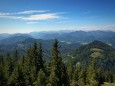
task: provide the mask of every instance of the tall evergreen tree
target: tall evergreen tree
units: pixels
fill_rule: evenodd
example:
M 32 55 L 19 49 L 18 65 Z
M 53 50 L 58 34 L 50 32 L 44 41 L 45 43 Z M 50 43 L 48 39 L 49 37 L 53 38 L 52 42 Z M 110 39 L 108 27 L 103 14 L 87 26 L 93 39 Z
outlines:
M 10 76 L 12 73 L 13 69 L 13 65 L 12 60 L 10 56 L 10 53 L 7 53 L 6 56 L 4 64 L 5 66 L 4 67 L 4 71 L 6 80 L 8 80 Z
M 27 52 L 26 59 L 25 58 L 26 62 L 25 67 L 26 72 L 25 70 L 26 74 L 26 81 L 27 85 L 31 84 L 32 86 L 37 77 L 37 75 L 40 69 L 42 69 L 44 71 L 45 70 L 43 58 L 43 54 L 42 45 L 40 44 L 38 49 L 36 41 L 31 49 L 30 47 Z
M 17 65 L 14 69 L 12 73 L 9 78 L 8 83 L 9 86 L 25 86 L 25 82 L 23 73 L 21 68 L 20 65 Z
M 51 85 L 52 86 L 63 86 L 61 85 L 66 86 L 68 85 L 65 83 L 64 84 L 65 80 L 64 82 L 63 80 L 65 76 L 66 75 L 63 75 L 64 66 L 63 65 L 62 59 L 60 53 L 58 49 L 59 48 L 58 43 L 58 42 L 56 39 L 55 42 L 54 41 L 52 52 L 51 60 L 50 64 L 51 62 L 50 67 L 50 72 L 49 81 Z M 66 79 L 67 79 L 67 78 L 66 77 Z
M 5 86 L 6 84 L 6 82 L 4 73 L 3 69 L 4 71 L 4 66 L 3 62 L 4 64 L 3 57 L 4 56 L 0 55 L 0 86 Z
M 0 54 L 0 63 L 3 67 L 4 63 L 4 59 L 2 54 Z
M 27 51 L 26 59 L 25 60 L 24 67 L 25 81 L 27 86 L 29 85 L 33 86 L 33 82 L 34 82 L 37 76 L 36 73 L 35 62 L 35 58 L 33 54 L 33 48 L 29 48 Z
M 69 77 L 67 73 L 67 69 L 64 63 L 62 63 L 62 86 L 70 86 Z
M 51 67 L 50 72 L 49 80 L 51 84 L 51 86 L 55 86 L 53 85 L 57 86 L 61 86 L 62 82 L 61 84 L 61 65 L 60 67 L 61 64 L 60 63 L 62 60 L 60 56 L 60 54 L 58 48 L 58 42 L 56 39 L 53 45 L 52 53 L 51 60 L 51 65 L 50 69 Z
M 24 68 L 25 58 L 25 56 L 23 55 L 20 63 L 22 67 L 23 68 Z
M 43 51 L 41 43 L 39 45 L 37 55 L 38 53 L 36 60 L 36 67 L 38 67 L 37 70 L 38 72 L 40 68 L 41 69 L 44 71 L 45 71 L 44 63 L 43 56 Z
M 39 71 L 37 79 L 34 83 L 35 86 L 46 86 L 46 83 L 47 79 L 45 74 L 42 70 L 41 68 L 40 71 Z
M 17 48 L 14 52 L 13 59 L 13 64 L 15 68 L 18 64 L 19 58 L 19 56 L 18 51 Z
M 74 85 L 77 86 L 78 86 L 78 80 L 81 70 L 81 65 L 79 61 L 76 65 L 75 71 L 74 71 L 72 79 L 72 83 L 76 84 Z
M 19 59 L 18 51 L 17 48 L 14 52 L 14 61 L 18 61 Z
M 69 64 L 67 65 L 68 67 L 67 66 L 67 71 L 69 78 L 70 84 L 72 79 L 74 69 L 73 65 L 73 61 L 72 57 L 69 61 Z

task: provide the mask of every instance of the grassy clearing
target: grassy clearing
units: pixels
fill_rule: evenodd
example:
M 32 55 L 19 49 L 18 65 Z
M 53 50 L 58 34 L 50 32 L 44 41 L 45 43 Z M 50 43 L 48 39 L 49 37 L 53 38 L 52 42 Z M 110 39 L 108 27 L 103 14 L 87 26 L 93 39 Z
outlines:
M 115 83 L 109 83 L 105 82 L 102 86 L 115 86 Z

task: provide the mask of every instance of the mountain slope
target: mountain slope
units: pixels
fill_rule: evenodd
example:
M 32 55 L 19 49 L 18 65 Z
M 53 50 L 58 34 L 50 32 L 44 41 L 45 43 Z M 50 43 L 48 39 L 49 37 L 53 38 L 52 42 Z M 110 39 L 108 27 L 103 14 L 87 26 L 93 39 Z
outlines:
M 10 53 L 14 52 L 15 49 L 19 49 L 18 50 L 21 55 L 25 54 L 27 49 L 30 47 L 32 47 L 34 42 L 36 41 L 38 44 L 41 43 L 42 43 L 43 48 L 45 56 L 46 56 L 46 58 L 50 56 L 52 47 L 52 44 L 54 40 L 48 40 L 36 39 L 26 36 L 14 36 L 16 37 L 11 37 L 0 41 L 0 50 L 5 53 L 8 52 L 12 52 Z M 75 49 L 75 48 L 80 46 L 80 44 L 76 43 L 71 43 L 63 42 L 59 42 L 60 46 L 61 55 L 62 54 L 64 54 L 74 49 Z
M 31 36 L 27 35 L 19 35 L 15 34 L 17 35 L 10 35 L 9 37 L 2 40 L 0 40 L 0 44 L 3 45 L 1 44 L 6 45 L 13 44 L 26 40 L 24 39 L 33 38 Z
M 11 35 L 9 34 L 0 34 L 0 40 L 2 40 L 9 37 Z
M 94 59 L 92 58 L 96 58 L 97 62 L 97 66 L 103 68 L 104 70 L 108 70 L 109 72 L 109 70 L 113 72 L 115 72 L 115 49 L 108 45 L 102 42 L 98 41 L 94 41 L 89 44 L 79 47 L 79 48 L 72 51 L 65 55 L 67 56 L 64 57 L 69 58 L 74 58 L 75 62 L 74 63 L 75 65 L 78 61 L 79 62 L 81 63 L 83 67 L 86 67 L 92 63 L 90 62 Z

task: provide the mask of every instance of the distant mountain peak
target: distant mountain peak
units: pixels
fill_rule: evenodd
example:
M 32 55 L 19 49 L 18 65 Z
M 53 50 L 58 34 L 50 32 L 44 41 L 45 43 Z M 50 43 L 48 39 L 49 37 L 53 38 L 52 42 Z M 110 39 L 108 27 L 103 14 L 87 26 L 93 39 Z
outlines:
M 87 45 L 90 49 L 93 48 L 98 48 L 106 51 L 111 50 L 113 50 L 113 48 L 107 44 L 98 40 L 95 40 L 90 43 L 86 45 L 87 48 Z
M 98 40 L 95 40 L 90 43 L 91 44 L 101 44 L 99 43 L 104 44 L 106 44 Z

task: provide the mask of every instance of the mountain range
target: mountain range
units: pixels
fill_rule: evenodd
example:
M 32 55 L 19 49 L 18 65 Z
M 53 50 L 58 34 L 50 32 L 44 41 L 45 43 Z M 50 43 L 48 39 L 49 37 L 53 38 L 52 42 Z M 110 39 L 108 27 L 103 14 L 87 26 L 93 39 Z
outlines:
M 87 31 L 89 32 L 83 31 L 61 31 L 63 32 L 60 31 L 56 32 L 34 32 L 26 34 L 0 34 L 0 49 L 2 53 L 12 52 L 10 53 L 14 54 L 13 53 L 16 49 L 18 50 L 20 55 L 25 55 L 26 51 L 29 47 L 32 47 L 34 42 L 36 41 L 38 44 L 41 43 L 43 47 L 44 55 L 44 56 L 46 59 L 48 61 L 51 55 L 51 51 L 53 42 L 56 37 L 59 41 L 59 45 L 60 47 L 59 49 L 61 53 L 64 60 L 67 61 L 71 58 L 74 59 L 74 64 L 80 62 L 82 66 L 83 65 L 87 66 L 90 64 L 91 64 L 93 58 L 97 58 L 98 65 L 97 63 L 97 65 L 105 70 L 115 72 L 115 48 L 114 50 L 115 44 L 115 32 L 109 31 Z
M 16 42 L 19 40 L 19 41 L 23 41 L 24 39 L 31 38 L 37 39 L 48 40 L 54 39 L 56 38 L 60 41 L 70 43 L 76 43 L 85 44 L 89 43 L 94 40 L 99 40 L 112 46 L 115 47 L 115 32 L 109 31 L 102 31 L 96 30 L 98 31 L 51 31 L 37 32 L 33 32 L 26 34 L 18 34 L 20 33 L 16 34 L 0 34 L 0 44 L 2 44 L 11 43 L 11 45 L 13 41 Z M 17 41 L 15 40 L 12 41 L 13 38 L 14 40 L 16 36 L 18 39 Z
M 73 49 L 75 49 L 75 47 L 79 47 L 79 46 L 87 44 L 95 40 L 98 40 L 103 42 L 113 47 L 115 47 L 115 32 L 109 31 L 98 31 L 100 30 L 96 31 L 70 31 L 66 30 L 68 31 L 62 30 L 64 31 L 51 31 L 37 32 L 33 32 L 26 34 L 17 33 L 15 34 L 0 34 L 0 49 L 5 52 L 8 51 L 15 51 L 13 50 L 18 49 L 22 51 L 26 50 L 26 49 L 32 45 L 35 40 L 39 43 L 42 42 L 43 46 L 46 46 L 44 47 L 45 51 L 49 52 L 49 50 L 51 47 L 53 40 L 53 39 L 57 38 L 59 40 L 61 47 L 61 49 L 60 49 L 63 54 Z
M 100 41 L 95 40 L 95 41 L 92 42 L 88 44 L 84 45 L 72 50 L 73 51 L 68 52 L 64 57 L 66 60 L 72 58 L 74 59 L 74 64 L 78 63 L 79 62 L 81 63 L 82 67 L 86 67 L 90 65 L 93 59 L 96 58 L 97 62 L 97 64 L 98 68 L 102 68 L 107 71 L 110 71 L 115 72 L 115 49 L 108 45 Z

